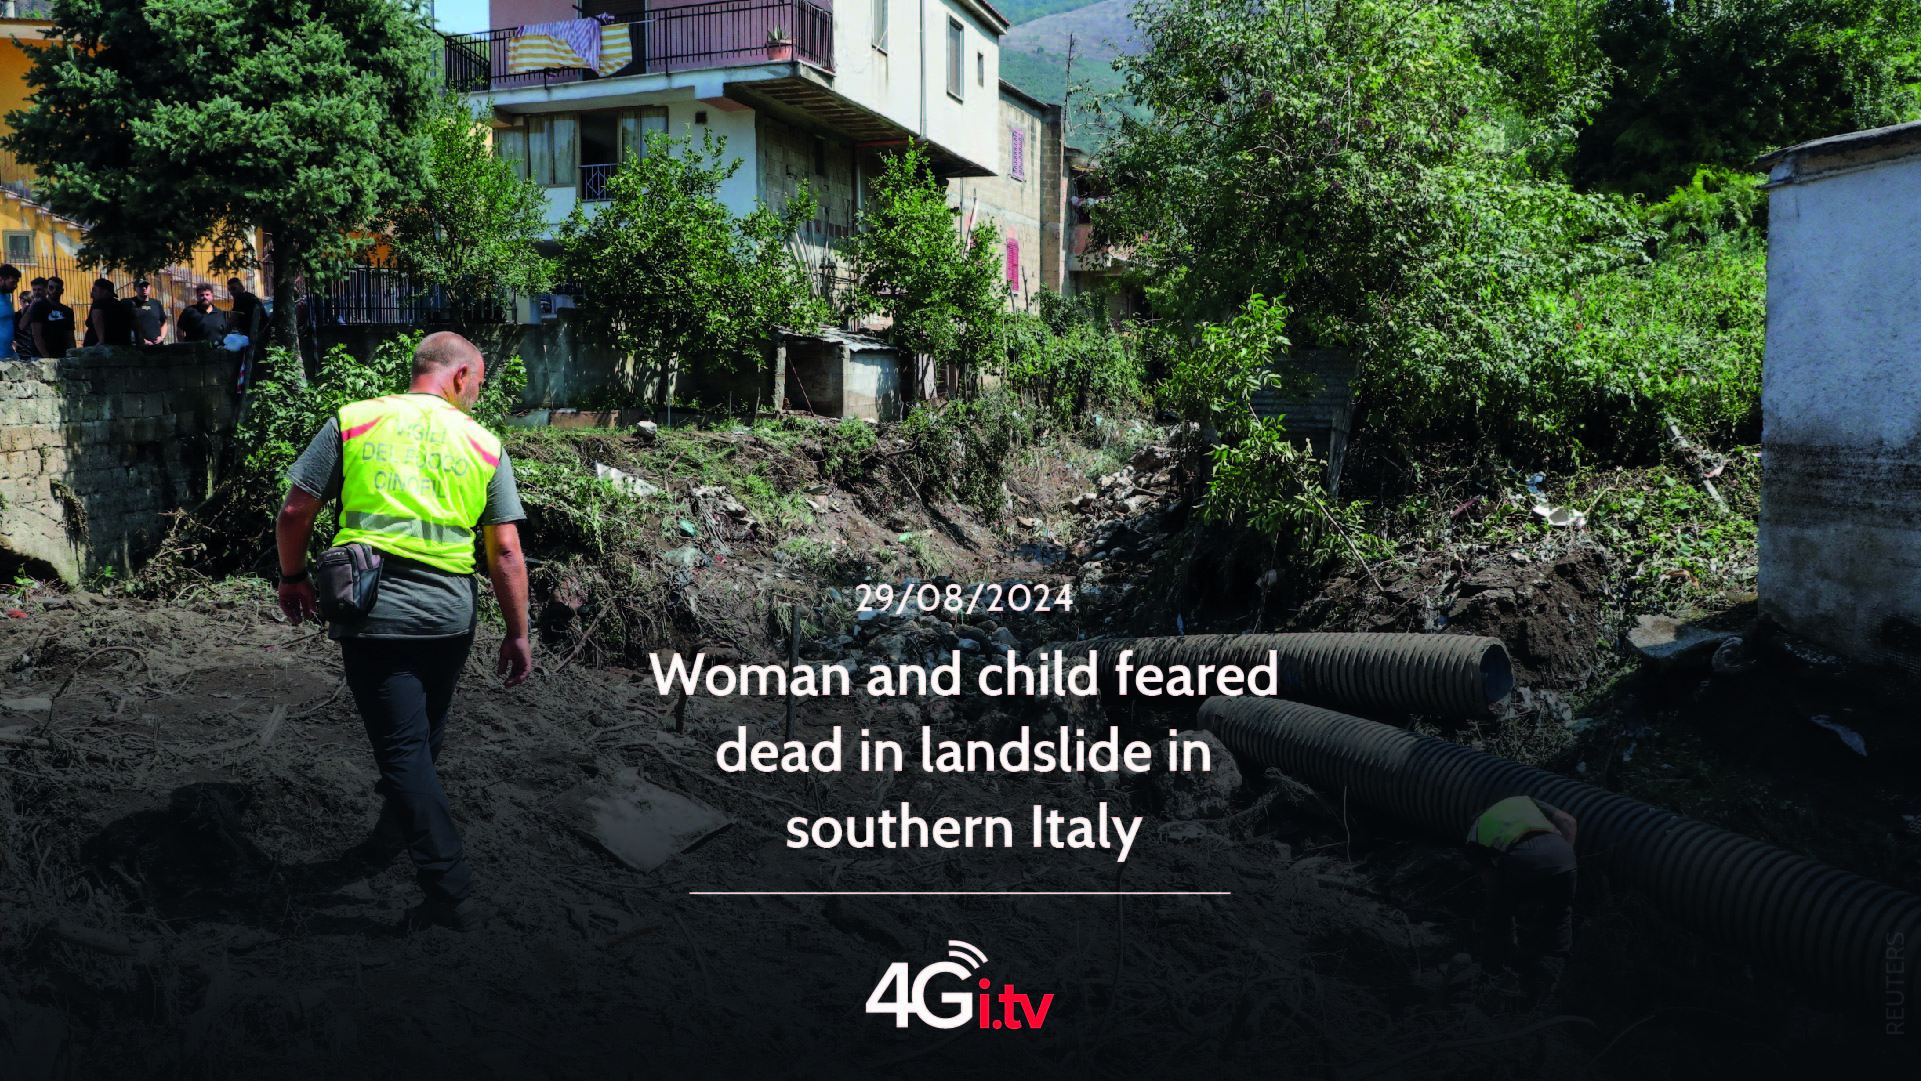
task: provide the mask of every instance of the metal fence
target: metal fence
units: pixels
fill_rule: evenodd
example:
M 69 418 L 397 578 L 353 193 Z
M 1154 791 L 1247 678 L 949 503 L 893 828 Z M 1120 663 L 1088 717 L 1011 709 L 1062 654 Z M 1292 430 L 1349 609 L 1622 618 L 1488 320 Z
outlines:
M 422 281 L 385 263 L 371 261 L 351 267 L 333 281 L 310 293 L 307 299 L 308 311 L 313 321 L 319 325 L 380 324 L 497 323 L 510 321 L 509 301 L 503 296 L 470 296 L 436 283 Z
M 481 92 L 638 74 L 796 60 L 827 71 L 833 71 L 833 13 L 807 0 L 717 0 L 707 3 L 656 10 L 641 9 L 611 16 L 614 23 L 628 27 L 633 59 L 629 64 L 604 76 L 577 66 L 513 72 L 509 60 L 510 42 L 522 33 L 519 27 L 500 28 L 477 34 L 445 36 L 444 73 L 449 88 L 466 92 Z

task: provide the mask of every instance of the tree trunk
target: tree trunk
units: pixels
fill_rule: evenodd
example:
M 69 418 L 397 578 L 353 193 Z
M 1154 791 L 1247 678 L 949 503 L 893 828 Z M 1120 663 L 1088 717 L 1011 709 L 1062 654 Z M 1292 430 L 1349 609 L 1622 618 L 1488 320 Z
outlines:
M 290 243 L 276 242 L 273 319 L 269 340 L 273 347 L 299 351 L 296 308 L 299 297 L 296 282 L 302 271 L 297 248 Z M 304 365 L 295 365 L 295 370 L 304 376 Z

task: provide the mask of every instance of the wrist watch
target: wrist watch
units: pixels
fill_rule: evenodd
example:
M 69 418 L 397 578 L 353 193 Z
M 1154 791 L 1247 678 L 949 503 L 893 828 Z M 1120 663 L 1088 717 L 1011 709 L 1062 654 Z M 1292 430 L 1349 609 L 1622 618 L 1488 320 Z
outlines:
M 307 568 L 303 568 L 297 572 L 290 574 L 283 572 L 280 577 L 280 584 L 284 585 L 289 584 L 299 584 L 308 580 L 309 574 Z

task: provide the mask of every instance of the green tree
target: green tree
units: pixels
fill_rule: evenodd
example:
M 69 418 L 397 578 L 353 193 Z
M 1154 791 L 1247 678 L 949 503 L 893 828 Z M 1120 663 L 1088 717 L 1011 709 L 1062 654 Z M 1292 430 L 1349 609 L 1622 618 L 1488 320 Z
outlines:
M 583 289 L 582 307 L 613 345 L 660 372 L 660 395 L 665 401 L 673 369 L 693 365 L 694 373 L 758 371 L 768 353 L 766 343 L 775 327 L 812 328 L 824 321 L 829 311 L 810 289 L 805 270 L 787 245 L 802 224 L 815 216 L 815 203 L 804 189 L 779 212 L 762 205 L 743 217 L 733 214 L 719 198 L 719 189 L 742 166 L 739 158 L 724 162 L 725 141 L 707 131 L 701 144 L 657 134 L 649 137 L 644 155 L 631 154 L 607 183 L 608 202 L 593 210 L 579 206 L 560 228 L 559 276 Z
M 461 96 L 444 92 L 429 123 L 429 169 L 420 197 L 392 211 L 385 222 L 397 265 L 420 281 L 442 285 L 460 298 L 476 301 L 495 300 L 507 291 L 544 292 L 552 282 L 553 262 L 538 253 L 534 242 L 544 236 L 547 200 L 543 187 L 517 175 L 511 164 L 493 155 L 486 126 Z
M 860 215 L 858 230 L 840 245 L 856 283 L 841 301 L 848 316 L 884 315 L 893 321 L 886 334 L 890 342 L 924 358 L 970 370 L 995 349 L 1007 296 L 994 226 L 983 223 L 963 237 L 955 226 L 955 216 L 921 149 L 913 147 L 888 158 Z
M 1921 7 L 1912 0 L 1606 0 L 1597 18 L 1596 41 L 1616 70 L 1605 105 L 1580 137 L 1574 175 L 1583 184 L 1659 197 L 1687 182 L 1698 164 L 1744 168 L 1763 151 L 1802 141 L 1921 117 Z
M 422 183 L 438 41 L 416 0 L 53 0 L 54 42 L 36 53 L 28 77 L 33 104 L 6 117 L 12 131 L 0 145 L 39 172 L 37 196 L 57 213 L 89 223 L 80 259 L 145 272 L 186 259 L 193 250 L 211 243 L 231 269 L 258 261 L 249 236 L 256 226 L 271 235 L 276 273 L 274 339 L 291 347 L 297 272 L 325 273 L 365 245 L 353 235 L 374 221 L 382 208 L 410 201 Z

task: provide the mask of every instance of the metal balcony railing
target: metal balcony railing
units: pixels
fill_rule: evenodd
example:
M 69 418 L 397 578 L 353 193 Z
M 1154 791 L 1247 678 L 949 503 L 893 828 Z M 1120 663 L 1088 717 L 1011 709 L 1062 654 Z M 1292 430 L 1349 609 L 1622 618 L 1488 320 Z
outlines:
M 619 167 L 615 162 L 605 164 L 584 164 L 580 166 L 580 199 L 587 202 L 606 201 L 612 198 L 607 189 L 607 182 L 617 171 Z
M 825 71 L 833 71 L 833 13 L 807 0 L 717 0 L 707 3 L 653 10 L 645 8 L 614 15 L 612 24 L 627 27 L 633 58 L 629 64 L 604 76 L 576 67 L 509 72 L 509 44 L 522 28 L 500 28 L 477 34 L 445 36 L 444 75 L 450 88 L 465 92 L 481 92 L 650 73 L 796 60 Z

